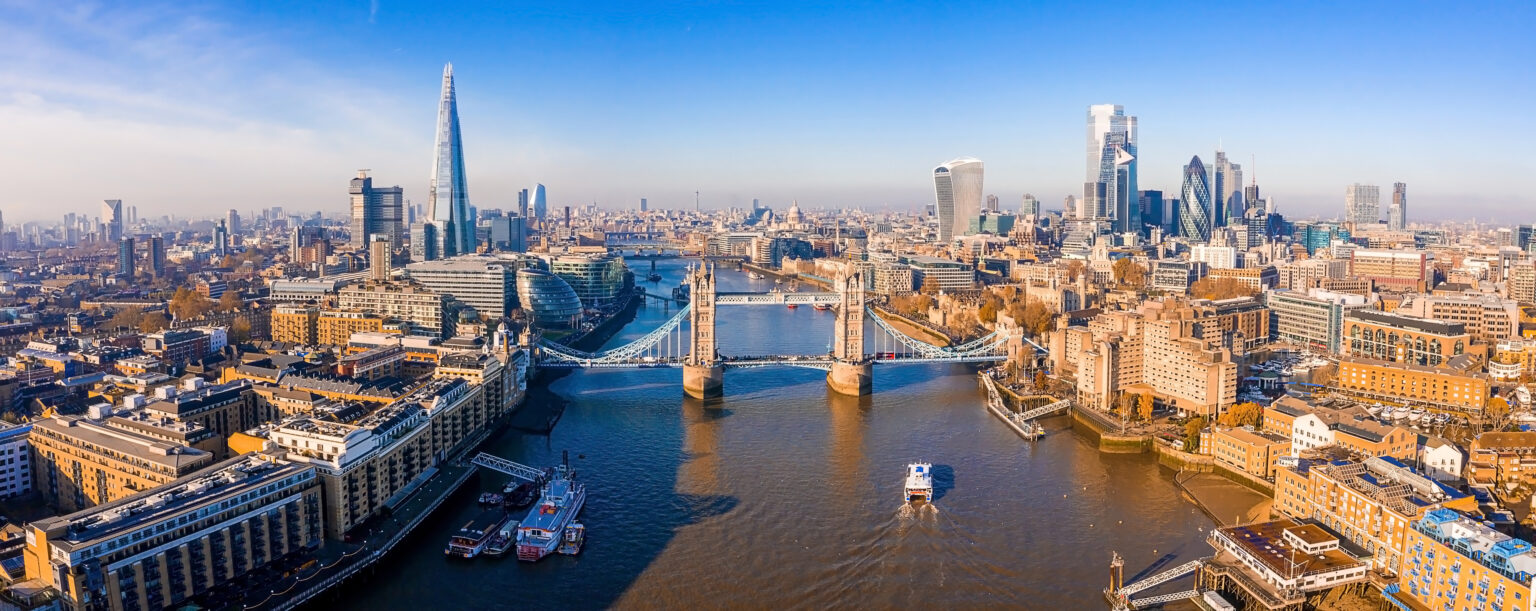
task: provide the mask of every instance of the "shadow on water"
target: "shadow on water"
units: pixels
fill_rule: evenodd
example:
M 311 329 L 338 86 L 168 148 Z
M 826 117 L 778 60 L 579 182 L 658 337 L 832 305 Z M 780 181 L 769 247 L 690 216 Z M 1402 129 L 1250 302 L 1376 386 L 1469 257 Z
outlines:
M 955 487 L 955 471 L 953 467 L 949 465 L 939 464 L 932 465 L 933 483 L 933 500 L 937 501 L 941 499 L 950 491 Z

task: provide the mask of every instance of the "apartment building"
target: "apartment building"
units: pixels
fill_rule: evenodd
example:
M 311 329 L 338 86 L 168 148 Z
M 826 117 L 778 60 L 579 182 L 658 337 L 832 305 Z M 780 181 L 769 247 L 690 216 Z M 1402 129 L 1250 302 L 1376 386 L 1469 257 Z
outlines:
M 1251 350 L 1269 342 L 1271 334 L 1271 315 L 1261 300 L 1253 297 L 1238 297 L 1221 300 L 1191 300 L 1190 305 L 1199 321 L 1197 326 L 1199 338 L 1219 340 L 1222 346 L 1231 349 Z
M 275 307 L 272 313 L 270 335 L 272 341 L 291 343 L 306 346 L 317 345 L 317 327 L 320 311 L 317 306 L 284 304 Z
M 1536 483 L 1536 432 L 1516 431 L 1512 432 L 1489 432 L 1478 435 L 1469 445 L 1469 459 L 1467 467 L 1467 478 L 1470 483 L 1485 485 L 1499 485 L 1511 483 Z
M 1310 404 L 1296 397 L 1285 396 L 1264 409 L 1263 431 L 1290 438 L 1290 453 L 1298 454 L 1330 446 L 1340 447 L 1361 456 L 1388 456 L 1403 460 L 1412 460 L 1416 454 L 1417 435 L 1410 430 L 1399 426 L 1381 424 L 1362 408 L 1354 405 Z
M 321 496 L 315 469 L 273 455 L 253 454 L 237 457 L 165 485 L 75 513 L 42 519 L 27 525 L 24 559 L 26 577 L 57 591 L 64 608 L 133 611 L 176 608 L 189 599 L 236 580 L 287 555 L 320 545 L 322 538 Z
M 386 318 L 398 318 L 409 322 L 418 333 L 450 338 L 453 334 L 453 318 L 450 308 L 451 297 L 413 284 L 392 282 L 346 287 L 338 292 L 337 307 L 342 310 L 368 313 Z
M 1471 496 L 1417 473 L 1400 461 L 1389 457 L 1374 457 L 1362 461 L 1304 462 L 1277 470 L 1274 510 L 1288 517 L 1315 519 L 1341 534 L 1349 541 L 1372 552 L 1374 567 L 1385 572 L 1402 574 L 1411 523 L 1423 516 L 1425 511 L 1444 507 L 1472 511 L 1476 511 L 1476 500 Z
M 1146 302 L 1135 312 L 1101 312 L 1083 326 L 1062 325 L 1051 335 L 1051 356 L 1054 370 L 1076 375 L 1078 400 L 1082 404 L 1106 410 L 1118 394 L 1134 386 L 1152 393 L 1156 398 L 1177 409 L 1205 415 L 1217 414 L 1236 401 L 1237 367 L 1219 339 L 1202 337 L 1200 310 L 1177 299 Z
M 1500 341 L 1519 336 L 1520 315 L 1517 301 L 1492 295 L 1457 294 L 1453 295 L 1420 295 L 1414 296 L 1402 303 L 1395 312 L 1399 314 L 1463 324 L 1475 343 L 1491 346 Z
M 1413 608 L 1461 610 L 1496 609 L 1528 609 L 1532 607 L 1531 576 L 1536 573 L 1536 553 L 1529 542 L 1511 537 L 1451 509 L 1435 509 L 1426 512 L 1407 532 L 1406 555 L 1409 561 L 1396 590 L 1385 594 L 1393 604 Z
M 1259 292 L 1276 287 L 1279 283 L 1279 276 L 1274 266 L 1266 265 L 1259 267 L 1220 269 L 1212 269 L 1208 276 L 1212 278 L 1228 278 L 1238 281 L 1254 292 Z
M 323 310 L 318 314 L 316 322 L 316 340 L 319 345 L 330 346 L 346 346 L 354 333 L 384 332 L 386 323 L 385 318 L 374 314 L 356 311 Z
M 70 512 L 117 500 L 176 480 L 211 464 L 215 457 L 208 451 L 142 434 L 113 421 L 103 413 L 100 418 L 58 417 L 33 421 L 28 440 L 33 450 L 33 483 L 48 504 L 64 512 Z M 180 425 L 192 429 L 197 425 Z M 184 434 L 196 434 L 193 429 Z
M 404 499 L 400 493 L 429 477 L 432 467 L 460 453 L 483 438 L 491 421 L 508 412 L 523 392 L 521 353 L 504 363 L 491 355 L 467 355 L 458 359 L 453 371 L 474 374 L 469 378 L 446 374 L 425 384 L 407 396 L 352 420 L 304 414 L 249 434 L 264 436 L 286 452 L 291 460 L 313 466 L 319 475 L 324 498 L 326 537 L 338 539 L 355 526 Z
M 162 387 L 155 400 L 144 405 L 144 411 L 151 416 L 174 422 L 197 424 L 211 431 L 221 441 L 211 450 L 221 458 L 227 454 L 227 448 L 223 447 L 222 440 L 233 434 L 275 419 L 280 414 L 260 401 L 250 380 L 241 380 L 206 386 L 200 378 L 190 378 L 180 390 L 173 387 Z
M 1420 404 L 1435 409 L 1465 413 L 1478 413 L 1484 409 L 1490 396 L 1491 378 L 1484 373 L 1465 373 L 1458 370 L 1367 359 L 1344 357 L 1339 360 L 1335 383 L 1336 388 L 1346 393 L 1373 399 Z
M 1224 427 L 1216 426 L 1203 431 L 1199 449 L 1201 454 L 1210 454 L 1218 465 L 1234 471 L 1265 479 L 1273 479 L 1277 459 L 1288 454 L 1291 446 L 1291 438 L 1274 433 L 1254 430 L 1250 427 Z
M 28 424 L 7 424 L 0 428 L 0 499 L 30 492 L 33 488 L 33 477 L 30 444 L 28 440 L 31 428 Z
M 1426 292 L 1432 284 L 1433 272 L 1431 255 L 1423 251 L 1410 251 L 1375 249 L 1353 249 L 1350 254 L 1350 276 L 1371 281 L 1378 288 L 1412 292 Z

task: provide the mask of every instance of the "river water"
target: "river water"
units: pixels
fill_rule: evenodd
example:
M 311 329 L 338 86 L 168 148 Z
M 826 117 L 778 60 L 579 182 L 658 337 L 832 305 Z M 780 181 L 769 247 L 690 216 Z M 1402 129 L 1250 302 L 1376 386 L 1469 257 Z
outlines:
M 1033 443 L 1022 440 L 986 411 L 973 368 L 946 365 L 876 365 L 873 396 L 854 398 L 831 394 L 817 369 L 771 368 L 727 371 L 724 400 L 708 405 L 683 397 L 677 369 L 578 371 L 532 389 L 522 423 L 543 422 L 547 414 L 559 414 L 558 424 L 546 435 L 514 427 L 484 449 L 529 465 L 552 465 L 566 449 L 588 488 L 586 549 L 577 557 L 555 556 L 533 565 L 509 558 L 447 561 L 441 551 L 450 534 L 479 511 L 472 499 L 482 489 L 497 489 L 506 478 L 487 472 L 432 517 L 363 582 L 348 588 L 343 607 L 360 609 L 635 608 L 722 608 L 966 606 L 1048 609 L 1105 608 L 1100 592 L 1107 584 L 1112 549 L 1124 555 L 1127 582 L 1137 573 L 1175 565 L 1210 553 L 1202 538 L 1213 523 L 1180 495 L 1171 474 L 1148 455 L 1104 455 L 1061 416 L 1045 420 L 1048 436 Z M 834 313 L 765 306 L 721 310 L 718 332 L 722 354 L 826 353 Z M 935 464 L 937 499 L 915 511 L 901 500 L 905 464 L 917 459 Z M 676 307 L 652 301 L 609 345 L 633 340 L 672 316 Z M 719 271 L 719 291 L 768 290 L 772 281 L 752 281 L 737 271 Z M 673 260 L 658 265 L 665 279 L 651 290 L 668 294 L 682 276 L 684 262 Z M 636 263 L 633 268 L 642 279 L 650 267 Z

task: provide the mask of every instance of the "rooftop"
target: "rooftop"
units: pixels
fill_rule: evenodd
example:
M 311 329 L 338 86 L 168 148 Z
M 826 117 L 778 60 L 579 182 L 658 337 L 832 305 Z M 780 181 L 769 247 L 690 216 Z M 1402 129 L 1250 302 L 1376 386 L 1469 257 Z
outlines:
M 1217 533 L 1235 543 L 1247 555 L 1263 564 L 1270 572 L 1288 578 L 1355 567 L 1362 564 L 1362 558 L 1368 558 L 1372 555 L 1364 550 L 1347 548 L 1343 537 L 1336 535 L 1314 520 L 1299 521 L 1287 518 L 1272 521 L 1218 529 Z M 1284 536 L 1288 530 L 1309 543 L 1325 543 L 1324 537 L 1340 542 L 1340 547 L 1319 553 L 1304 553 L 1289 543 Z

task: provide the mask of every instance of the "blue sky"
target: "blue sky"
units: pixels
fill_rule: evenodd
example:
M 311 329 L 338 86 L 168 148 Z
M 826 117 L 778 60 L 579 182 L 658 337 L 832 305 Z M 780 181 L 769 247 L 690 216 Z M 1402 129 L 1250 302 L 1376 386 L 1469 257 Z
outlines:
M 0 143 L 0 207 L 8 220 L 96 210 L 103 198 L 123 198 L 144 216 L 214 214 L 228 208 L 344 209 L 346 182 L 359 167 L 422 202 L 429 174 L 435 100 L 443 62 L 455 63 L 471 199 L 480 208 L 510 207 L 517 190 L 537 181 L 548 185 L 552 206 L 571 204 L 689 206 L 697 189 L 706 207 L 765 203 L 910 209 L 932 200 L 931 166 L 962 155 L 987 161 L 986 189 L 1011 207 L 1027 191 L 1053 206 L 1082 187 L 1085 108 L 1115 102 L 1140 118 L 1141 187 L 1176 190 L 1181 165 L 1222 145 L 1291 216 L 1337 215 L 1347 183 L 1408 183 L 1414 219 L 1536 216 L 1536 163 L 1523 142 L 1535 127 L 1536 74 L 1528 41 L 1536 13 L 1531 4 L 1352 3 L 1346 8 L 1323 4 L 1095 3 L 1093 8 L 1054 3 L 828 3 L 756 2 L 677 4 L 475 3 L 377 2 L 111 3 L 0 0 Z

